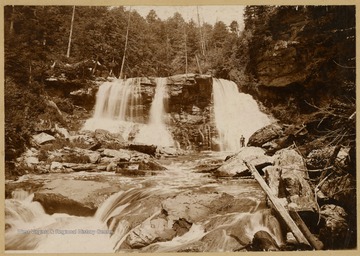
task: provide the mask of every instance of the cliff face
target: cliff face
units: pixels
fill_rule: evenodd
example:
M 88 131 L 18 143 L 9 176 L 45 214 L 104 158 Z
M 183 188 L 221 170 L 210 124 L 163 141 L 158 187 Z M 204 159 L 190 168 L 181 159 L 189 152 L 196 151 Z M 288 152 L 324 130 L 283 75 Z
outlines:
M 253 43 L 250 47 L 250 61 L 248 65 L 248 70 L 257 80 L 257 84 L 272 87 L 284 87 L 295 83 L 300 84 L 307 88 L 318 86 L 333 85 L 342 81 L 342 78 L 350 78 L 353 74 L 353 70 L 344 70 L 344 66 L 350 66 L 354 67 L 355 49 L 355 21 L 354 8 L 350 7 L 298 7 L 296 8 L 286 7 L 275 9 L 270 12 L 268 21 L 262 26 L 253 29 Z
M 167 95 L 164 100 L 166 116 L 164 120 L 174 139 L 182 149 L 200 150 L 213 149 L 218 149 L 218 145 L 213 140 L 217 135 L 212 110 L 212 77 L 191 74 L 185 75 L 177 75 L 168 77 L 166 81 Z M 137 107 L 142 108 L 142 120 L 136 120 L 146 124 L 149 119 L 151 105 L 153 101 L 155 92 L 156 84 L 155 78 L 141 78 L 141 105 Z
M 269 112 L 282 121 L 288 123 L 301 123 L 309 121 L 309 115 L 316 115 L 318 130 L 331 129 L 335 130 L 339 128 L 338 124 L 351 116 L 355 110 L 355 70 L 355 6 L 283 6 L 279 7 L 269 7 L 265 10 L 254 7 L 251 10 L 255 19 L 249 21 L 246 25 L 247 33 L 252 34 L 249 46 L 249 58 L 246 69 L 246 73 L 249 78 L 249 83 L 242 86 L 242 90 L 249 93 L 262 102 Z M 329 121 L 319 123 L 322 118 Z M 315 117 L 311 121 L 315 121 Z

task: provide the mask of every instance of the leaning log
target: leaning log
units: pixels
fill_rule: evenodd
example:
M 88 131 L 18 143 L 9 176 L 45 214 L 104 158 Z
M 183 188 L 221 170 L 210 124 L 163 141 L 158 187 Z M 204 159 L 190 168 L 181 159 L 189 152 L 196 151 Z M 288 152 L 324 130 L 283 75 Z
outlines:
M 303 221 L 299 215 L 296 211 L 291 211 L 290 209 L 289 213 L 292 218 L 300 229 L 311 245 L 311 246 L 317 250 L 322 250 L 324 246 L 322 242 L 311 233 L 307 226 Z
M 245 164 L 249 169 L 254 177 L 258 182 L 272 203 L 275 209 L 293 234 L 296 239 L 300 244 L 304 244 L 310 246 L 311 246 L 304 234 L 302 232 L 291 217 L 286 209 L 281 203 L 277 197 L 273 195 L 271 190 L 264 180 L 253 165 L 245 161 L 244 162 Z

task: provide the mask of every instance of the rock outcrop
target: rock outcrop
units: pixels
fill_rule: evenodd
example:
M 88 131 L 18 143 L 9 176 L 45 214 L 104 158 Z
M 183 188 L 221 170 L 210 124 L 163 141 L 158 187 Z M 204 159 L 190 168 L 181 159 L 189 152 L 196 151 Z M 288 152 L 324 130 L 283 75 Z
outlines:
M 91 216 L 95 214 L 96 208 L 87 206 L 82 203 L 68 198 L 60 194 L 48 193 L 35 193 L 33 200 L 41 203 L 44 209 L 47 214 L 60 213 L 66 213 L 70 215 L 81 216 Z
M 248 167 L 244 164 L 244 160 L 245 161 L 252 164 L 256 167 L 262 168 L 273 163 L 273 161 L 271 157 L 265 155 L 265 150 L 258 147 L 243 147 L 235 156 L 231 157 L 221 166 L 216 170 L 216 175 L 221 176 L 232 176 L 230 177 L 239 176 L 249 176 L 250 174 Z

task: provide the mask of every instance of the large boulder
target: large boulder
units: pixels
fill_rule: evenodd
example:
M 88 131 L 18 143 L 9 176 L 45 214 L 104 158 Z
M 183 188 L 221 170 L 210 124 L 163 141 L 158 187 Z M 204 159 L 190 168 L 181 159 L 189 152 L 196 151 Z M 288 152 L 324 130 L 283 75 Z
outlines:
M 248 162 L 256 167 L 260 167 L 261 168 L 271 164 L 274 162 L 270 156 L 266 156 L 264 150 L 258 147 L 244 147 L 240 149 L 239 153 L 229 159 L 221 166 L 216 170 L 216 175 L 221 176 L 241 176 L 250 175 L 248 168 L 245 164 L 244 161 Z
M 126 238 L 125 242 L 130 248 L 135 249 L 141 248 L 151 244 L 155 242 L 159 242 L 172 240 L 176 234 L 174 230 L 172 229 L 171 225 L 169 225 L 167 220 L 163 218 L 156 218 L 144 221 L 143 223 L 132 230 Z
M 218 199 L 220 195 L 215 193 L 207 194 L 182 193 L 172 198 L 168 198 L 162 202 L 162 206 L 163 210 L 167 213 L 169 221 L 170 220 L 176 221 L 174 220 L 184 219 L 191 223 L 193 223 L 204 219 L 208 217 L 211 212 L 210 206 L 211 202 Z
M 96 208 L 92 208 L 81 203 L 81 202 L 73 200 L 64 196 L 60 194 L 50 193 L 40 193 L 36 192 L 34 195 L 33 201 L 40 202 L 44 209 L 47 214 L 62 213 L 66 213 L 70 215 L 81 216 L 92 216 L 96 213 Z
M 166 168 L 155 161 L 150 159 L 143 159 L 143 160 L 136 162 L 132 161 L 119 163 L 114 166 L 112 166 L 112 170 L 115 170 L 116 173 L 119 173 L 128 176 L 143 176 L 149 173 L 152 175 L 155 173 L 151 171 L 162 171 L 166 170 Z M 109 169 L 111 165 L 115 164 L 113 162 L 108 165 Z
M 157 151 L 157 146 L 153 145 L 137 144 L 130 144 L 128 148 L 131 150 L 134 150 L 143 153 L 153 156 L 155 156 Z
M 46 133 L 42 132 L 42 133 L 35 135 L 32 137 L 33 141 L 37 144 L 40 145 L 51 142 L 56 140 L 55 137 Z
M 296 165 L 298 166 L 300 170 L 302 170 L 305 175 L 307 170 L 305 164 L 305 162 L 303 158 L 296 150 L 292 149 L 285 149 L 278 151 L 274 156 L 274 165 L 277 166 L 281 167 L 285 167 L 289 165 Z
M 279 245 L 277 243 L 273 237 L 266 231 L 262 230 L 259 231 L 255 233 L 252 241 L 252 245 L 251 247 L 253 251 L 279 251 L 280 249 Z
M 94 133 L 94 138 L 99 142 L 104 145 L 119 145 L 124 143 L 125 141 L 121 134 L 116 133 L 112 133 L 108 131 L 101 129 L 96 129 Z
M 260 147 L 266 143 L 271 141 L 282 136 L 283 132 L 283 128 L 277 123 L 273 123 L 262 128 L 257 131 L 250 137 L 247 145 L 250 146 Z
M 307 169 L 305 165 L 305 162 L 300 154 L 296 150 L 290 149 L 284 149 L 277 152 L 274 156 L 274 167 L 267 168 L 265 177 L 274 194 L 280 198 L 286 198 L 289 208 L 298 211 L 314 211 L 317 207 L 313 190 L 308 181 L 308 176 Z

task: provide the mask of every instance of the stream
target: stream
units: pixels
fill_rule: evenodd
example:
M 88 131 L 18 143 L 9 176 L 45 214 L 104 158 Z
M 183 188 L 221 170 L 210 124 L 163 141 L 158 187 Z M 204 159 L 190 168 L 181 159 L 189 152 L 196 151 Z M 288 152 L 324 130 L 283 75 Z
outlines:
M 12 198 L 5 200 L 5 216 L 7 229 L 5 235 L 7 252 L 86 252 L 99 253 L 128 251 L 157 252 L 198 251 L 216 252 L 229 251 L 246 246 L 257 231 L 264 230 L 270 233 L 279 245 L 283 243 L 280 225 L 271 214 L 265 203 L 265 195 L 254 179 L 217 179 L 206 173 L 198 173 L 195 167 L 208 161 L 222 159 L 226 156 L 226 152 L 203 152 L 195 155 L 163 159 L 159 161 L 167 170 L 140 177 L 127 177 L 110 172 L 90 173 L 82 172 L 35 175 L 27 175 L 12 183 L 30 182 L 41 184 L 36 191 L 59 192 L 63 189 L 69 194 L 73 194 L 81 201 L 81 196 L 93 194 L 93 199 L 99 199 L 92 191 L 101 191 L 111 186 L 115 192 L 103 199 L 94 216 L 87 217 L 70 215 L 63 213 L 46 214 L 42 205 L 38 202 L 33 201 L 34 191 L 28 191 L 24 188 L 13 191 Z M 175 234 L 173 230 L 175 226 L 185 219 L 189 227 Z M 173 234 L 164 238 L 162 231 Z M 143 242 L 135 242 L 140 237 Z

